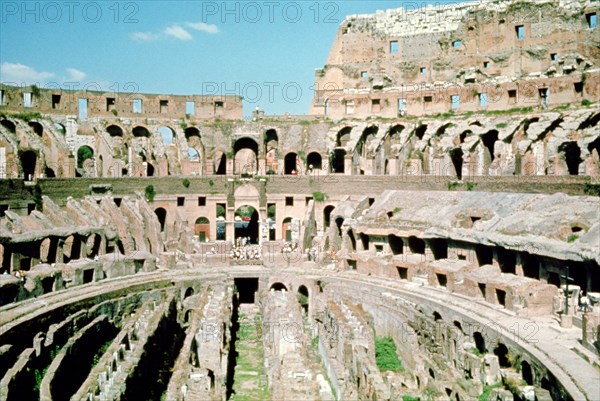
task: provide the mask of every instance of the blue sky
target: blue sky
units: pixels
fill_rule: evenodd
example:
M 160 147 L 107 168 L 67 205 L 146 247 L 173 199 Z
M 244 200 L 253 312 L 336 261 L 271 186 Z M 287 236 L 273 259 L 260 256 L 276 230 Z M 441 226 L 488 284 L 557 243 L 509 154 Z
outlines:
M 4 1 L 0 2 L 0 78 L 2 82 L 20 85 L 35 83 L 42 87 L 56 86 L 93 89 L 97 87 L 123 93 L 133 92 L 176 94 L 233 94 L 245 96 L 244 114 L 248 116 L 257 105 L 268 114 L 304 114 L 308 112 L 314 81 L 314 70 L 324 65 L 340 23 L 348 15 L 404 6 L 413 9 L 424 6 L 427 2 L 375 1 L 147 1 Z

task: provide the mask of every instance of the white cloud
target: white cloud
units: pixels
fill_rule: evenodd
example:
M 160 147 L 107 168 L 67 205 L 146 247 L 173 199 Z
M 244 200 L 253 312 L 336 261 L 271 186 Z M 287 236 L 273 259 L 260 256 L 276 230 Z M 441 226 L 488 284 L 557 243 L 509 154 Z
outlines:
M 186 25 L 187 26 L 192 29 L 210 34 L 216 34 L 220 32 L 219 28 L 215 25 L 213 24 L 209 24 L 202 22 L 190 23 L 192 22 L 187 22 Z
M 131 34 L 130 33 L 130 38 L 137 41 L 152 41 L 156 40 L 160 38 L 160 35 L 155 33 L 149 32 L 135 32 Z
M 65 79 L 66 82 L 80 82 L 84 80 L 87 75 L 87 74 L 74 68 L 67 68 L 66 70 L 69 75 Z
M 31 84 L 42 83 L 53 77 L 56 74 L 49 72 L 38 72 L 33 68 L 22 64 L 4 62 L 0 64 L 0 81 L 5 83 L 26 84 Z
M 179 25 L 174 25 L 167 27 L 164 31 L 165 35 L 171 36 L 179 40 L 186 41 L 192 40 L 192 36 L 189 32 Z

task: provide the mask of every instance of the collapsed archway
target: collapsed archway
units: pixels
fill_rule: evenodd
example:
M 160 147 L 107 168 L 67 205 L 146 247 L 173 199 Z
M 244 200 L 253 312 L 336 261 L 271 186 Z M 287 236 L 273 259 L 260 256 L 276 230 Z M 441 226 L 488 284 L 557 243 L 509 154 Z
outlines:
M 258 143 L 253 138 L 244 137 L 235 141 L 233 148 L 234 154 L 234 174 L 253 174 L 257 172 Z

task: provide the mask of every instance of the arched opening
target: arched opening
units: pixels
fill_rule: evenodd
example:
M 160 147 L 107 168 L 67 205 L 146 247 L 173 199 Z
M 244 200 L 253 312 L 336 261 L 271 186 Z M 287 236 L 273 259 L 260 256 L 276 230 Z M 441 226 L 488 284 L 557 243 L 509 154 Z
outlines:
M 312 152 L 308 154 L 307 159 L 308 169 L 313 169 L 320 170 L 322 167 L 322 158 L 320 154 L 316 152 Z
M 355 153 L 362 157 L 366 157 L 368 150 L 378 131 L 378 126 L 373 125 L 366 128 L 363 132 L 356 146 Z
M 287 287 L 282 283 L 280 282 L 276 282 L 271 285 L 270 290 L 275 291 L 288 291 Z
M 67 263 L 72 260 L 79 259 L 81 256 L 81 244 L 79 238 L 72 235 L 65 239 L 63 246 L 63 252 L 64 262 Z
M 408 246 L 412 253 L 417 254 L 425 254 L 425 242 L 424 240 L 414 236 L 410 236 L 408 239 Z
M 56 263 L 56 255 L 57 251 L 56 242 L 51 239 L 52 238 L 47 237 L 41 242 L 40 247 L 40 261 L 43 263 Z M 0 251 L 0 264 L 2 256 Z
M 334 173 L 341 173 L 341 174 L 345 173 L 345 162 L 346 150 L 342 149 L 334 149 L 331 155 L 331 172 Z
M 198 217 L 195 222 L 194 234 L 198 237 L 199 242 L 205 242 L 209 240 L 210 232 L 210 222 L 208 218 L 204 217 Z
M 133 128 L 132 132 L 134 137 L 150 137 L 150 134 L 148 130 L 144 127 L 140 126 L 137 126 Z
M 433 317 L 434 321 L 439 321 L 443 320 L 441 314 L 439 312 L 435 311 L 433 313 Z
M 509 361 L 508 354 L 508 348 L 502 343 L 498 343 L 497 347 L 494 349 L 494 353 L 498 358 L 499 364 L 501 368 L 510 368 L 511 366 L 510 359 Z
M 540 278 L 539 271 L 540 271 L 539 267 L 540 265 L 539 260 L 536 255 L 532 255 L 526 252 L 521 255 L 521 260 L 523 271 L 523 276 L 531 278 L 538 279 Z
M 284 173 L 287 174 L 294 174 L 294 175 L 298 173 L 298 157 L 296 153 L 292 152 L 291 152 L 287 154 L 286 155 L 284 159 Z
M 87 255 L 84 255 L 90 258 L 93 258 L 99 254 L 100 248 L 101 239 L 100 235 L 96 234 L 91 234 L 86 240 L 86 245 Z
M 184 323 L 188 324 L 190 322 L 192 311 L 193 310 L 189 309 L 185 311 L 184 318 Z
M 415 129 L 415 136 L 420 140 L 422 140 L 426 131 L 428 127 L 426 124 L 423 124 L 421 125 Z
M 429 246 L 432 252 L 433 256 L 435 260 L 444 259 L 448 258 L 448 241 L 443 238 L 433 238 L 428 240 Z
M 403 254 L 403 250 L 404 244 L 403 239 L 392 234 L 388 236 L 388 242 L 391 250 L 394 255 Z
M 341 217 L 337 217 L 335 220 L 336 225 L 338 230 L 338 234 L 341 238 L 342 234 L 342 226 L 344 222 L 344 219 Z
M 163 232 L 165 231 L 165 227 L 167 214 L 166 210 L 163 208 L 157 208 L 155 211 L 155 213 L 159 221 L 160 225 L 160 231 Z
M 301 285 L 298 289 L 298 299 L 301 306 L 305 314 L 308 314 L 309 310 L 309 293 L 307 287 L 303 285 Z
M 350 141 L 350 136 L 352 129 L 352 127 L 345 127 L 338 131 L 336 138 L 336 146 L 339 147 L 346 147 L 348 142 Z
M 80 170 L 84 167 L 84 163 L 85 161 L 93 158 L 94 154 L 92 148 L 86 145 L 80 147 L 77 151 L 77 166 Z
M 257 170 L 258 143 L 253 139 L 247 137 L 243 137 L 235 141 L 234 147 L 233 148 L 235 156 L 234 163 L 234 174 L 255 174 Z
M 146 176 L 150 177 L 154 176 L 155 172 L 155 169 L 152 163 L 147 162 L 146 169 Z
M 67 134 L 66 133 L 66 129 L 64 125 L 55 122 L 53 125 L 56 130 L 63 135 Z
M 164 145 L 169 145 L 173 144 L 175 136 L 175 134 L 174 130 L 169 127 L 165 126 L 161 126 L 158 130 L 161 140 Z
M 329 228 L 330 226 L 331 214 L 335 208 L 333 205 L 329 205 L 324 208 L 323 213 L 323 220 L 324 228 L 325 230 Z
M 227 158 L 225 153 L 221 151 L 216 151 L 213 157 L 213 173 L 216 175 L 226 175 L 227 171 Z
M 0 121 L 0 125 L 1 125 L 5 128 L 12 133 L 16 133 L 16 126 L 13 122 L 9 120 L 4 119 Z
M 356 251 L 356 240 L 352 230 L 348 230 L 348 236 L 350 240 L 351 249 L 352 251 Z M 359 234 L 359 235 L 361 239 L 362 240 L 364 236 Z M 368 241 L 367 243 L 367 250 L 368 248 Z
M 30 121 L 28 124 L 36 134 L 40 137 L 44 136 L 43 135 L 43 126 L 39 123 L 34 121 Z
M 278 171 L 277 160 L 278 138 L 277 133 L 275 129 L 269 129 L 264 133 L 263 143 L 265 151 L 265 155 L 266 171 L 267 174 L 274 174 Z
M 46 166 L 44 170 L 45 177 L 48 178 L 56 178 L 56 172 L 51 168 L 47 166 Z
M 485 160 L 486 164 L 493 162 L 495 157 L 494 152 L 495 143 L 498 139 L 498 131 L 492 130 L 480 136 L 483 144 L 487 150 L 487 152 L 485 156 Z
M 458 147 L 457 148 L 453 148 L 450 152 L 450 157 L 452 162 L 455 169 L 455 172 L 458 179 L 462 179 L 463 154 L 463 152 L 462 148 Z
M 556 272 L 548 272 L 548 276 L 547 281 L 548 284 L 554 285 L 560 289 L 561 283 L 560 275 Z
M 32 151 L 26 151 L 21 154 L 20 158 L 23 171 L 25 180 L 29 181 L 34 178 L 35 171 L 37 159 L 36 153 Z
M 185 129 L 184 134 L 187 141 L 189 141 L 191 138 L 196 137 L 200 138 L 200 131 L 195 127 L 189 127 Z
M 292 217 L 288 217 L 283 220 L 282 225 L 282 240 L 290 242 L 292 241 Z
M 527 384 L 528 385 L 533 385 L 534 381 L 533 372 L 530 364 L 526 361 L 522 361 L 521 364 L 521 368 L 522 378 Z
M 569 175 L 578 175 L 579 171 L 579 166 L 581 162 L 581 151 L 579 147 L 575 141 L 562 143 L 558 148 L 558 152 L 563 153 L 565 162 L 566 162 Z
M 259 236 L 259 215 L 255 208 L 249 205 L 245 205 L 239 207 L 235 212 L 235 238 L 238 239 L 246 238 L 246 244 L 257 244 Z
M 192 287 L 188 287 L 185 292 L 183 298 L 185 299 L 193 295 L 194 295 L 194 289 Z
M 455 327 L 459 330 L 460 330 L 461 333 L 463 333 L 463 331 L 461 323 L 459 321 L 455 320 L 453 323 Z
M 473 334 L 473 338 L 475 342 L 475 345 L 477 349 L 480 354 L 484 354 L 486 351 L 485 340 L 483 336 L 480 332 L 474 332 Z
M 493 262 L 493 251 L 491 247 L 485 245 L 479 244 L 478 243 L 475 247 L 475 251 L 477 260 L 479 266 L 487 265 L 491 265 Z
M 112 138 L 113 137 L 122 137 L 123 135 L 123 131 L 120 126 L 115 125 L 111 125 L 107 127 L 106 130 Z

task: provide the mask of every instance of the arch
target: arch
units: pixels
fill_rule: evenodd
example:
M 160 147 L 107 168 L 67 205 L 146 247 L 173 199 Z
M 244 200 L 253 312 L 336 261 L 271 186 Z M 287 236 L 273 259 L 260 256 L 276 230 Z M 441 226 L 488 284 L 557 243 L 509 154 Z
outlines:
M 31 180 L 34 176 L 36 168 L 37 158 L 37 154 L 33 151 L 29 150 L 22 153 L 20 159 L 22 167 L 25 180 Z
M 61 133 L 61 134 L 65 135 L 66 133 L 66 129 L 64 125 L 57 122 L 56 121 L 53 125 L 55 129 Z
M 257 161 L 259 146 L 257 142 L 253 139 L 248 137 L 243 137 L 236 140 L 233 146 L 234 155 L 234 174 L 254 174 L 257 170 Z
M 196 219 L 194 229 L 194 235 L 198 236 L 199 241 L 202 242 L 208 241 L 210 237 L 210 222 L 207 217 L 201 216 Z
M 152 163 L 146 162 L 147 163 L 146 170 L 146 176 L 150 177 L 154 176 L 155 170 L 155 169 Z
M 94 152 L 92 148 L 86 145 L 82 145 L 84 146 L 79 147 L 77 151 L 77 167 L 81 169 L 82 167 L 83 169 L 84 162 L 89 159 L 93 159 L 94 155 Z
M 405 128 L 406 127 L 400 124 L 396 124 L 389 129 L 388 134 L 389 137 L 393 144 L 398 143 L 399 143 L 400 139 L 400 136 L 402 132 Z
M 323 221 L 324 229 L 328 229 L 330 227 L 331 215 L 331 214 L 335 208 L 335 206 L 331 205 L 327 205 L 323 210 Z
M 16 127 L 15 123 L 11 121 L 6 119 L 2 119 L 0 122 L 0 126 L 1 125 L 5 128 L 12 133 L 16 133 Z
M 225 152 L 220 151 L 216 151 L 213 155 L 213 174 L 218 175 L 226 175 L 227 173 L 227 157 L 225 153 Z
M 265 152 L 267 152 L 278 147 L 278 140 L 279 142 L 277 131 L 274 129 L 269 129 L 265 132 L 263 140 L 263 144 L 265 148 Z
M 92 258 L 98 255 L 100 251 L 101 238 L 100 235 L 92 233 L 92 234 L 87 237 L 86 241 L 86 245 L 87 255 L 85 256 Z
M 193 287 L 188 287 L 185 292 L 183 298 L 184 299 L 189 298 L 187 297 L 193 296 L 195 292 Z
M 351 246 L 352 251 L 356 251 L 356 240 L 352 230 L 351 228 L 347 233 L 350 240 Z M 363 235 L 359 234 L 359 236 L 361 239 L 362 241 Z M 368 243 L 367 245 L 367 250 L 368 248 Z
M 499 364 L 501 368 L 510 368 L 511 366 L 510 359 L 509 361 L 508 354 L 508 348 L 503 343 L 499 342 L 493 352 L 498 358 Z
M 146 128 L 142 126 L 137 126 L 133 128 L 132 133 L 134 137 L 150 137 L 150 133 L 147 128 Z
M 291 152 L 287 154 L 286 153 L 284 160 L 284 173 L 287 174 L 293 174 L 298 172 L 298 156 L 295 152 Z
M 165 145 L 172 145 L 174 141 L 175 135 L 175 133 L 173 129 L 167 126 L 163 126 L 159 127 L 158 132 L 161 138 L 162 143 Z
M 450 157 L 454 167 L 456 175 L 459 180 L 462 179 L 463 154 L 463 151 L 461 147 L 457 147 L 450 150 Z
M 64 262 L 67 263 L 72 260 L 81 258 L 81 246 L 80 239 L 73 235 L 68 236 L 63 243 L 63 250 Z
M 282 240 L 287 241 L 289 241 L 288 242 L 292 240 L 292 219 L 291 217 L 287 217 L 283 220 L 282 225 Z
M 460 330 L 461 333 L 463 333 L 463 331 L 462 324 L 457 320 L 456 319 L 453 323 L 453 324 L 456 328 Z
M 388 242 L 391 250 L 394 255 L 401 254 L 403 253 L 404 243 L 401 237 L 397 237 L 396 235 L 390 234 L 388 237 Z
M 40 137 L 44 136 L 43 135 L 43 126 L 38 122 L 34 121 L 30 121 L 28 124 L 36 134 Z
M 356 146 L 355 151 L 359 156 L 365 157 L 367 154 L 369 146 L 374 139 L 378 131 L 379 127 L 375 125 L 370 126 L 365 128 Z
M 332 173 L 338 173 L 345 174 L 345 163 L 346 149 L 334 149 L 331 155 L 331 162 L 330 164 Z
M 484 146 L 487 150 L 485 157 L 490 163 L 494 161 L 495 155 L 494 153 L 495 149 L 495 144 L 498 139 L 498 134 L 499 134 L 497 130 L 491 130 L 486 133 L 481 135 L 481 140 Z
M 46 178 L 56 178 L 56 174 L 55 170 L 48 166 L 46 166 L 44 170 L 44 174 Z
M 338 234 L 341 238 L 342 234 L 342 226 L 344 222 L 344 219 L 341 217 L 337 217 L 335 220 L 336 225 L 338 230 Z
M 420 140 L 422 140 L 427 130 L 428 126 L 427 124 L 423 124 L 421 125 L 415 129 L 415 136 Z
M 562 143 L 558 148 L 558 152 L 563 154 L 565 162 L 566 162 L 569 175 L 578 175 L 579 171 L 579 166 L 581 162 L 581 151 L 576 141 L 571 141 Z
M 112 138 L 113 137 L 122 137 L 123 135 L 123 131 L 121 127 L 113 124 L 107 127 L 106 130 Z
M 409 236 L 408 241 L 408 246 L 412 253 L 417 254 L 425 254 L 425 241 L 422 239 L 415 236 Z
M 348 142 L 350 141 L 351 135 L 352 127 L 344 127 L 338 131 L 336 138 L 336 146 L 339 147 L 346 147 Z
M 473 337 L 475 344 L 476 347 L 480 354 L 484 354 L 486 351 L 485 340 L 483 336 L 480 332 L 477 331 L 473 333 Z
M 235 221 L 234 225 L 235 229 L 235 239 L 242 238 L 249 238 L 249 244 L 257 244 L 259 237 L 259 213 L 254 207 L 247 205 L 242 205 L 235 210 Z
M 40 244 L 40 261 L 43 263 L 56 263 L 56 243 L 50 237 L 46 237 Z M 0 263 L 1 261 L 1 256 L 2 256 L 0 251 Z
M 308 288 L 304 285 L 300 285 L 298 289 L 298 299 L 301 306 L 306 314 L 308 314 L 309 310 L 309 293 Z
M 271 285 L 270 290 L 277 291 L 284 291 L 284 289 L 287 293 L 288 289 L 283 283 L 280 282 L 276 282 Z
M 533 371 L 531 366 L 527 361 L 523 360 L 521 363 L 521 367 L 522 379 L 529 385 L 533 385 L 534 381 Z
M 196 137 L 200 138 L 201 137 L 200 132 L 197 127 L 188 127 L 184 130 L 184 134 L 187 141 L 188 139 L 188 141 L 193 138 Z
M 308 168 L 316 169 L 318 170 L 322 169 L 322 156 L 317 152 L 312 152 L 307 155 L 307 160 Z
M 164 208 L 160 207 L 154 211 L 159 221 L 160 225 L 160 231 L 163 232 L 165 231 L 165 226 L 166 222 L 167 212 Z

